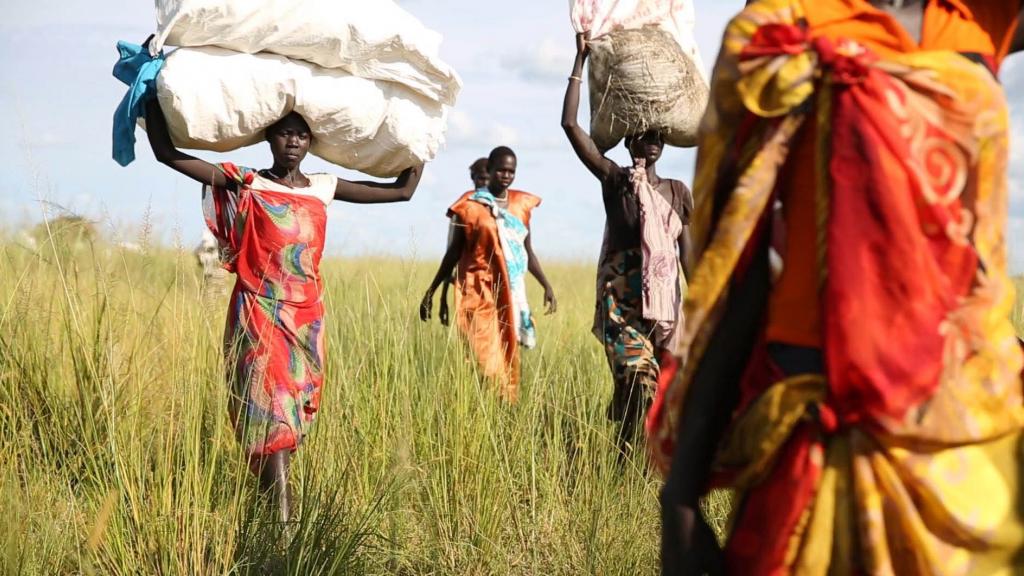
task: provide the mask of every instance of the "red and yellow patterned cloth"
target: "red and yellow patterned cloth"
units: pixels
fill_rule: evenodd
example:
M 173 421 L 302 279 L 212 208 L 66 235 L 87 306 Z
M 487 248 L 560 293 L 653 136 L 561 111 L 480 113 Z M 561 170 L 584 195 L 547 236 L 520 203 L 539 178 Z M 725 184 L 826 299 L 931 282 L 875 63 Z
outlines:
M 915 43 L 898 23 L 863 0 L 761 0 L 749 6 L 727 27 L 701 135 L 691 228 L 700 259 L 686 297 L 679 356 L 687 359 L 684 369 L 664 374 L 648 423 L 653 460 L 664 470 L 669 466 L 688 387 L 699 369 L 731 293 L 766 250 L 773 199 L 787 203 L 788 246 L 781 283 L 763 290 L 768 317 L 749 319 L 762 327 L 739 384 L 741 402 L 715 459 L 716 481 L 739 490 L 740 499 L 726 551 L 731 574 L 1012 574 L 1017 570 L 1024 534 L 1020 513 L 1021 437 L 1024 415 L 1020 373 L 1024 361 L 1009 318 L 1015 295 L 1006 268 L 1008 109 L 994 74 L 1015 28 L 1020 2 L 928 1 L 922 42 Z M 826 374 L 786 375 L 764 350 L 769 342 L 820 348 Z

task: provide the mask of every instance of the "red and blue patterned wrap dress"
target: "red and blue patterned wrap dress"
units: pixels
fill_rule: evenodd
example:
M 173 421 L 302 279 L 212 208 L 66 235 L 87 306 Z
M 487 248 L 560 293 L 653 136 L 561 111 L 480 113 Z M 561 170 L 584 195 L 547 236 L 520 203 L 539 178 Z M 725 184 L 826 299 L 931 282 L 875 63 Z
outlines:
M 279 450 L 295 450 L 309 431 L 318 410 L 323 379 L 324 349 L 322 286 L 319 270 L 326 230 L 326 205 L 315 196 L 252 188 L 256 171 L 228 163 L 217 165 L 231 183 L 226 187 L 204 187 L 203 208 L 207 225 L 219 241 L 224 268 L 236 274 L 236 283 L 231 296 L 224 336 L 224 349 L 231 392 L 229 412 L 237 436 L 255 470 L 263 458 Z

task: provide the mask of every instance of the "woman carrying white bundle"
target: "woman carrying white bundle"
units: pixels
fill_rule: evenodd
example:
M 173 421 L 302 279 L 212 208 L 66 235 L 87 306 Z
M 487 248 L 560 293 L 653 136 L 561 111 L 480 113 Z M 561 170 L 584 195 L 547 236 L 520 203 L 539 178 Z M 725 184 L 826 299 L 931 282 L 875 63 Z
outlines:
M 293 111 L 265 130 L 273 161 L 269 168 L 258 170 L 227 163 L 213 165 L 180 151 L 172 143 L 164 115 L 151 87 L 138 95 L 144 106 L 149 142 L 158 161 L 202 184 L 205 222 L 218 241 L 224 267 L 237 275 L 229 306 L 224 342 L 230 388 L 229 417 L 263 490 L 271 492 L 279 505 L 281 521 L 287 522 L 291 515 L 291 498 L 288 483 L 289 459 L 309 430 L 319 408 L 325 356 L 323 286 L 318 269 L 324 246 L 328 202 L 335 200 L 366 204 L 409 201 L 421 180 L 422 166 L 407 168 L 393 183 L 352 182 L 326 174 L 304 174 L 300 168 L 312 141 L 310 128 L 302 117 Z

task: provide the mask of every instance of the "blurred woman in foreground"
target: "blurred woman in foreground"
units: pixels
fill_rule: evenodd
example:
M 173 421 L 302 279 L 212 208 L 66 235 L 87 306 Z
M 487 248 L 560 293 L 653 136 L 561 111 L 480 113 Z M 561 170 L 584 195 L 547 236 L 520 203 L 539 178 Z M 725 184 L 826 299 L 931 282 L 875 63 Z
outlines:
M 1018 574 L 1024 530 L 1020 515 L 1021 439 L 1024 411 L 1020 377 L 1022 358 L 1009 317 L 1015 293 L 1006 268 L 1008 110 L 996 73 L 1013 47 L 1020 1 L 762 0 L 751 3 L 726 29 L 702 132 L 695 185 L 694 244 L 700 258 L 685 301 L 686 324 L 677 353 L 689 359 L 684 369 L 667 374 L 648 423 L 653 457 L 669 474 L 663 493 L 663 561 L 666 574 Z M 698 498 L 715 485 L 737 490 L 737 508 L 723 556 L 697 509 Z M 767 251 L 773 235 L 771 209 L 776 198 L 782 202 L 785 243 L 781 276 L 771 283 Z

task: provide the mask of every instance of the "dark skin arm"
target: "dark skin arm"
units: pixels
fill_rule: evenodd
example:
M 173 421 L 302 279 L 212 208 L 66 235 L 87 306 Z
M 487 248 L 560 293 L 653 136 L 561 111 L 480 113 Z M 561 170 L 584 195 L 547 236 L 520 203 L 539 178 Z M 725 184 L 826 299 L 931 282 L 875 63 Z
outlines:
M 438 318 L 443 326 L 449 326 L 448 292 L 451 286 L 455 281 L 454 271 L 450 276 L 446 277 L 442 284 L 441 291 L 441 299 L 438 311 Z M 453 217 L 450 223 L 449 242 L 457 227 L 457 217 Z
M 541 265 L 532 248 L 532 233 L 526 237 L 525 246 L 528 257 L 528 270 L 534 276 L 544 289 L 544 300 L 546 308 L 545 314 L 549 315 L 557 312 L 557 301 L 554 294 L 553 289 L 549 283 L 542 269 Z
M 448 293 L 450 288 L 455 282 L 455 275 L 454 270 L 449 276 L 445 278 L 442 284 L 441 289 L 440 303 L 438 311 L 438 318 L 443 326 L 449 326 L 450 322 L 448 299 Z M 454 215 L 450 223 L 449 242 L 458 227 L 457 223 L 458 219 Z
M 428 321 L 431 316 L 434 295 L 438 287 L 443 284 L 447 285 L 464 249 L 466 240 L 464 231 L 461 227 L 455 226 L 451 241 L 432 282 L 425 294 L 420 307 L 420 317 L 422 321 Z M 530 235 L 528 235 L 525 242 L 528 258 L 528 269 L 545 290 L 544 299 L 546 307 L 546 314 L 551 314 L 557 311 L 557 302 L 553 290 L 544 273 L 539 261 L 533 250 Z M 447 300 L 443 298 L 439 311 L 439 317 L 444 325 L 448 324 Z
M 420 307 L 420 319 L 425 322 L 429 320 L 431 315 L 434 294 L 439 286 L 449 280 L 465 248 L 466 238 L 464 229 L 457 225 L 453 231 L 451 241 L 442 259 L 436 274 L 430 286 L 422 299 Z M 448 323 L 447 301 L 443 299 L 439 315 L 444 326 Z
M 678 247 L 680 263 L 686 281 L 689 282 L 692 278 L 693 257 L 692 250 L 692 244 L 690 234 L 689 225 L 684 225 L 683 229 L 678 241 Z
M 418 187 L 423 171 L 423 165 L 408 168 L 401 173 L 394 182 L 349 181 L 338 178 L 334 199 L 351 203 L 368 204 L 402 202 L 410 200 Z
M 690 216 L 693 212 L 693 205 L 692 192 L 680 181 L 671 181 L 673 188 L 673 200 L 681 203 L 675 208 L 683 221 L 683 227 L 677 242 L 679 261 L 685 278 L 688 283 L 691 279 L 695 260 L 690 233 L 689 220 Z M 681 194 L 681 198 L 676 200 L 676 191 Z
M 146 127 L 147 137 L 156 159 L 161 163 L 184 175 L 205 185 L 224 187 L 228 185 L 228 181 L 225 175 L 214 165 L 180 151 L 173 145 L 165 118 L 158 101 L 154 99 L 146 102 Z
M 619 168 L 616 164 L 603 155 L 591 137 L 577 122 L 580 94 L 580 87 L 583 70 L 583 64 L 588 54 L 587 41 L 587 33 L 578 33 L 576 37 L 577 52 L 572 71 L 564 98 L 561 124 L 572 146 L 578 157 L 589 170 L 602 182 L 606 182 L 617 175 Z
M 222 187 L 227 186 L 228 182 L 224 174 L 212 164 L 178 150 L 172 143 L 166 121 L 158 101 L 154 99 L 146 103 L 146 120 L 147 136 L 156 159 L 176 171 L 203 184 Z M 420 181 L 423 169 L 422 165 L 409 168 L 402 172 L 394 182 L 352 182 L 338 178 L 334 199 L 354 203 L 382 203 L 408 201 L 413 195 Z
M 145 110 L 147 138 L 156 159 L 176 171 L 205 185 L 223 187 L 228 185 L 227 177 L 214 165 L 180 151 L 173 144 L 165 117 L 157 99 L 154 98 L 146 103 Z M 142 44 L 143 49 L 147 49 L 155 35 L 150 35 Z
M 448 296 L 449 287 L 454 283 L 454 277 L 449 277 L 444 280 L 441 289 L 440 303 L 438 313 L 438 318 L 443 326 L 448 326 L 450 321 L 449 315 Z

